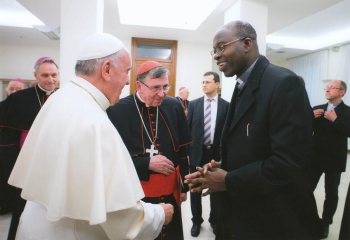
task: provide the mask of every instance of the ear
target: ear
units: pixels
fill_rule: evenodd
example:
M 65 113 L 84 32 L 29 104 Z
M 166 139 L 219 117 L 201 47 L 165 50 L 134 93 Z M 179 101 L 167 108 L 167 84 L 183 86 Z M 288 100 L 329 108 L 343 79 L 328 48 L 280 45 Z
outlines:
M 109 60 L 105 60 L 107 61 L 104 61 L 100 68 L 101 69 L 101 73 L 102 77 L 105 81 L 110 81 L 111 79 L 111 70 L 113 66 L 112 67 L 112 62 Z
M 35 79 L 37 75 L 37 73 L 36 72 L 33 72 Z
M 139 91 L 141 90 L 141 86 L 143 84 L 138 81 L 136 81 L 136 90 Z
M 215 82 L 215 83 L 217 87 L 217 89 L 220 85 L 220 83 L 219 82 Z
M 253 43 L 251 38 L 247 38 L 243 40 L 244 44 L 244 51 L 247 52 L 252 48 Z
M 343 97 L 344 96 L 346 92 L 345 91 L 343 88 L 342 90 L 339 90 L 343 92 L 344 93 L 340 95 Z

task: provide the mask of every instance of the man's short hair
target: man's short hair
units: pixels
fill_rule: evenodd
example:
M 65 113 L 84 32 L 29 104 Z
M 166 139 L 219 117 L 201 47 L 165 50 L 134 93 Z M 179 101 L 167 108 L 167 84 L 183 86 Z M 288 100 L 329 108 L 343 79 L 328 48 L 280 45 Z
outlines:
M 344 81 L 340 80 L 339 80 L 341 84 L 340 87 L 341 89 L 347 91 L 347 85 Z
M 347 85 L 344 81 L 340 80 L 339 80 L 341 84 L 340 83 L 340 88 L 341 90 L 345 90 L 345 92 L 343 96 L 344 96 L 347 90 Z
M 123 52 L 123 48 L 122 50 L 108 56 L 101 58 L 86 60 L 77 60 L 75 67 L 75 73 L 77 74 L 81 74 L 87 76 L 94 76 L 98 68 L 100 68 L 104 61 L 109 60 L 110 60 L 116 68 L 119 65 L 120 61 L 120 57 L 124 55 L 119 53 Z
M 151 79 L 161 78 L 169 75 L 169 72 L 167 68 L 163 66 L 159 66 L 159 67 L 154 68 L 149 71 L 148 71 L 137 76 L 136 81 L 143 82 L 144 82 L 147 76 L 150 76 Z
M 36 62 L 34 66 L 35 72 L 37 72 L 39 68 L 39 66 L 43 63 L 51 63 L 56 64 L 54 65 L 58 68 L 56 69 L 59 69 L 58 65 L 55 63 L 54 59 L 53 59 L 49 57 L 43 57 L 39 58 Z
M 209 71 L 203 74 L 205 75 L 202 76 L 208 76 L 213 75 L 215 83 L 218 82 L 220 83 L 220 78 L 218 74 L 215 72 Z
M 235 24 L 236 29 L 237 31 L 238 37 L 247 37 L 253 40 L 257 40 L 257 35 L 255 30 L 250 23 L 241 21 L 237 21 Z

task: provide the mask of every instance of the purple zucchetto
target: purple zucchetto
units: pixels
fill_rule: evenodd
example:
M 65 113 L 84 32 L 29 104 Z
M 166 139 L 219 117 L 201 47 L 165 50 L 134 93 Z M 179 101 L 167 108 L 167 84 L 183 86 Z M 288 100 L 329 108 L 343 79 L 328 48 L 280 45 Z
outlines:
M 14 79 L 13 79 L 9 82 L 11 82 L 15 81 L 20 82 L 24 84 L 25 84 L 24 80 L 23 80 L 20 78 L 16 78 Z

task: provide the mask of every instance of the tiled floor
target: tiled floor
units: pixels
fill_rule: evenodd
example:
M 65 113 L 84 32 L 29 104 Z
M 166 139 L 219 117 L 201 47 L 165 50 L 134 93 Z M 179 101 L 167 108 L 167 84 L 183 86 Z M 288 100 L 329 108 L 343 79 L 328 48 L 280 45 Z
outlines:
M 203 207 L 204 205 L 203 214 L 204 222 L 201 227 L 200 235 L 196 238 L 190 236 L 190 230 L 192 226 L 191 217 L 190 203 L 189 198 L 182 206 L 183 222 L 184 228 L 185 240 L 197 239 L 204 240 L 214 240 L 214 235 L 210 226 L 208 222 L 209 212 L 209 197 L 203 197 Z M 342 174 L 341 182 L 339 188 L 339 201 L 337 210 L 332 225 L 330 225 L 330 231 L 329 235 L 328 240 L 338 240 L 339 231 L 343 212 L 345 199 L 348 187 L 350 180 L 350 154 L 348 154 L 348 158 L 347 171 Z M 320 209 L 319 214 L 321 215 L 323 205 L 324 197 L 324 180 L 323 175 L 314 193 L 316 198 L 318 209 Z M 8 227 L 11 219 L 11 214 L 7 214 L 0 217 L 0 240 L 5 240 L 7 236 Z

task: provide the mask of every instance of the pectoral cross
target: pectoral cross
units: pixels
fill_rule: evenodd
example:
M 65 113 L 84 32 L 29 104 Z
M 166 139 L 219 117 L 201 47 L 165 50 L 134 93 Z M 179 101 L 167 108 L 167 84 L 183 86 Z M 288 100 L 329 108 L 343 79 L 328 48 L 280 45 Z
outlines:
M 152 156 L 153 156 L 158 153 L 158 150 L 154 149 L 154 145 L 153 143 L 150 147 L 150 149 L 146 149 L 146 152 L 151 154 L 149 155 Z

